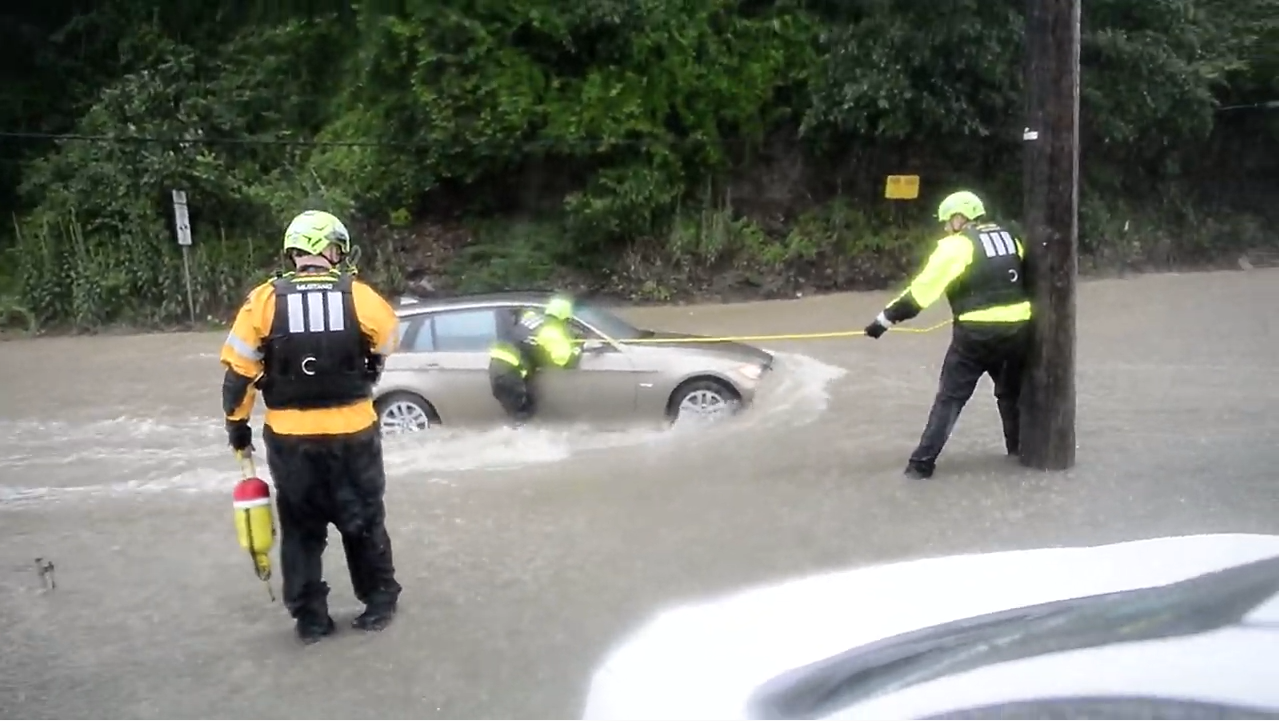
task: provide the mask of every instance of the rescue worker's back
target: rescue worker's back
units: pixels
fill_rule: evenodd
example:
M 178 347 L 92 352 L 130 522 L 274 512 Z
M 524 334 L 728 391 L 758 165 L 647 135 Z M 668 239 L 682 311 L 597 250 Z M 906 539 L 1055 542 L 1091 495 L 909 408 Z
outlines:
M 950 231 L 938 243 L 922 271 L 913 279 L 908 288 L 888 305 L 866 329 L 867 336 L 878 338 L 891 326 L 914 317 L 944 294 L 954 314 L 953 338 L 943 362 L 938 391 L 923 433 L 907 464 L 906 475 L 916 478 L 932 477 L 937 460 L 961 412 L 983 374 L 992 376 L 1008 454 L 1019 453 L 1019 402 L 1023 367 L 1028 347 L 1031 305 L 1024 279 L 1024 247 L 1012 234 L 997 224 L 986 221 L 984 203 L 973 193 L 962 191 L 944 198 L 938 209 L 938 219 Z
M 286 435 L 329 435 L 359 432 L 378 422 L 371 398 L 372 382 L 362 348 L 366 343 L 374 355 L 384 357 L 394 350 L 399 322 L 393 308 L 369 286 L 355 278 L 324 269 L 300 271 L 262 284 L 251 292 L 234 323 L 220 359 L 235 375 L 228 375 L 224 390 L 225 401 L 236 404 L 227 411 L 228 420 L 247 419 L 255 400 L 254 383 L 261 375 L 262 396 L 267 408 L 264 423 L 276 433 Z M 267 348 L 257 350 L 265 340 Z
M 401 589 L 395 578 L 390 539 L 385 526 L 385 481 L 380 428 L 370 396 L 385 359 L 398 342 L 398 319 L 389 303 L 339 265 L 350 247 L 347 229 L 331 214 L 309 211 L 296 217 L 286 232 L 284 249 L 297 268 L 253 289 L 240 310 L 221 352 L 226 371 L 222 392 L 229 444 L 238 451 L 252 451 L 252 433 L 247 422 L 259 389 L 266 407 L 263 435 L 279 511 L 284 603 L 295 620 L 298 636 L 309 643 L 335 631 L 335 625 L 327 610 L 328 585 L 322 580 L 322 556 L 327 543 L 327 525 L 332 522 L 340 532 L 354 592 L 367 609 L 352 624 L 364 630 L 380 630 L 394 617 Z

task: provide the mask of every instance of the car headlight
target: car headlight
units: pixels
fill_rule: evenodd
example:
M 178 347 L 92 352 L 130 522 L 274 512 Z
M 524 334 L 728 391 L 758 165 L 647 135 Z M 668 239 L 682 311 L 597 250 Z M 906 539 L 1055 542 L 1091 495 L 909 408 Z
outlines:
M 738 368 L 736 372 L 749 380 L 756 381 L 762 376 L 763 368 L 757 365 L 745 365 Z

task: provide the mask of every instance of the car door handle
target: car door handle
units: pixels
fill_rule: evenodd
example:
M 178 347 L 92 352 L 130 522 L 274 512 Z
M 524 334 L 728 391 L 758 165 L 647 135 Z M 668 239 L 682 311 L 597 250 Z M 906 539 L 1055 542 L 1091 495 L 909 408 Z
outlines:
M 423 366 L 428 369 L 440 369 L 442 366 L 438 363 L 427 363 Z

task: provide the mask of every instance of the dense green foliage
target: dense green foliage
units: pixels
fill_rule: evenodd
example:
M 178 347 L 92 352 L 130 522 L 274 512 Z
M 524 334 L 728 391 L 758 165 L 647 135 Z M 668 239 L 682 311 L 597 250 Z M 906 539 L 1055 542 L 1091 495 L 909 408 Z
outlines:
M 768 288 L 850 286 L 895 276 L 916 253 L 935 200 L 962 183 L 985 194 L 1004 218 L 1019 209 L 1023 3 L 999 0 L 926 3 L 883 0 L 441 0 L 350 6 L 335 2 L 328 14 L 273 3 L 273 15 L 246 3 L 233 12 L 193 0 L 152 5 L 115 0 L 87 5 L 55 2 L 28 12 L 8 46 L 16 91 L 0 105 L 0 130 L 76 135 L 58 142 L 9 137 L 0 197 L 16 218 L 8 245 L 20 305 L 44 323 L 167 322 L 187 315 L 182 256 L 173 239 L 169 189 L 187 190 L 196 240 L 189 263 L 199 315 L 224 312 L 271 263 L 290 214 L 319 203 L 352 220 L 370 274 L 389 287 L 400 285 L 410 265 L 437 272 L 436 283 L 466 289 L 588 277 L 598 285 L 652 298 L 727 283 Z M 1083 141 L 1085 178 L 1081 247 L 1095 257 L 1125 260 L 1155 251 L 1166 260 L 1194 259 L 1259 242 L 1257 212 L 1279 194 L 1279 112 L 1220 109 L 1279 99 L 1279 0 L 1084 0 Z M 916 172 L 924 179 L 920 202 L 893 205 L 881 198 L 884 175 Z M 460 224 L 472 242 L 459 249 L 432 230 Z

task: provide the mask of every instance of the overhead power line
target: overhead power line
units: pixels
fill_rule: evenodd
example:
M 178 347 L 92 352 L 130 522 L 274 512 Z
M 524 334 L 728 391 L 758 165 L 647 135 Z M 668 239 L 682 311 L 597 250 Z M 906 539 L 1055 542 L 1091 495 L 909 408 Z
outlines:
M 65 142 L 84 142 L 110 144 L 206 145 L 281 146 L 314 147 L 377 147 L 418 148 L 429 147 L 431 143 L 426 141 L 362 140 L 322 140 L 295 138 L 254 136 L 235 138 L 195 137 L 177 137 L 41 133 L 37 132 L 0 131 L 0 139 Z M 604 146 L 638 147 L 672 145 L 739 145 L 758 142 L 740 138 L 701 138 L 654 137 L 650 138 L 604 139 L 533 139 L 509 143 L 511 145 L 533 148 L 557 148 L 569 147 L 592 148 Z M 493 143 L 503 145 L 508 143 Z
M 1217 111 L 1220 112 L 1249 109 L 1279 109 L 1279 100 L 1261 102 L 1255 103 L 1234 105 L 1217 108 Z

